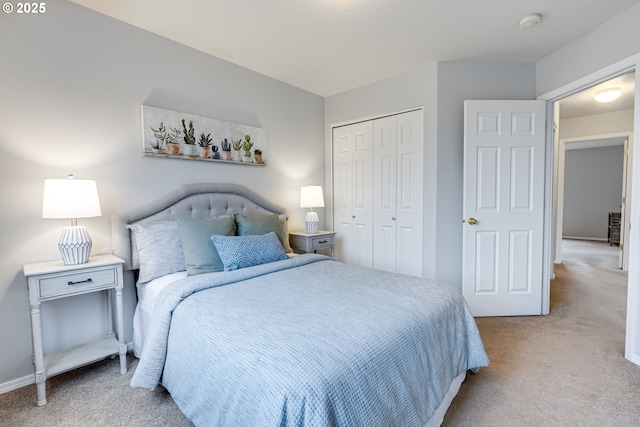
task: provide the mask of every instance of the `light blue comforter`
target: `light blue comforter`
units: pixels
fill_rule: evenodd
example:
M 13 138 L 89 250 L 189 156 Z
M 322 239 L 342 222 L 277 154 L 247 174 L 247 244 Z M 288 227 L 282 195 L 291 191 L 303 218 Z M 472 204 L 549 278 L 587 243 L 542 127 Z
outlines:
M 199 426 L 423 426 L 440 403 L 454 377 L 469 369 L 475 370 L 489 363 L 474 321 L 459 291 L 453 287 L 406 276 L 381 272 L 335 262 L 324 256 L 311 254 L 235 271 L 188 277 L 167 287 L 157 301 L 153 320 L 131 385 L 153 389 L 161 380 L 185 415 Z

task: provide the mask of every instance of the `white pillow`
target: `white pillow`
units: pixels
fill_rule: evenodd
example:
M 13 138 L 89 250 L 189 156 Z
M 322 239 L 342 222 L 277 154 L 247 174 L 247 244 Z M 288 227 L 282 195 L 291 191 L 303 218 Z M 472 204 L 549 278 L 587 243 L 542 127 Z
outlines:
M 173 273 L 186 270 L 185 260 L 183 252 L 181 239 L 178 229 L 178 225 L 176 221 L 160 221 L 146 224 L 134 224 L 126 226 L 134 233 L 137 247 L 140 267 L 139 271 L 138 284 L 140 285 L 162 276 Z

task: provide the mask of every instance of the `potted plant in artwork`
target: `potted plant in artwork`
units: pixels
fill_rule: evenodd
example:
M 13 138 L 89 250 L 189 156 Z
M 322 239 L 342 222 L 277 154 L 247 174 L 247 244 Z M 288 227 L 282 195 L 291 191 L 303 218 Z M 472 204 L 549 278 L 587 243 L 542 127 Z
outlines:
M 197 157 L 197 149 L 196 145 L 195 130 L 192 122 L 190 120 L 188 130 L 186 124 L 185 119 L 182 119 L 182 123 L 184 136 L 183 139 L 185 143 L 184 148 L 184 154 L 189 157 L 193 158 Z
M 157 130 L 151 127 L 151 129 L 156 139 L 157 140 L 149 142 L 153 152 L 160 154 L 165 152 L 164 145 L 165 147 L 165 142 L 167 135 L 166 129 L 162 121 L 160 125 Z
M 251 163 L 252 163 L 251 151 L 250 151 L 252 147 L 254 144 L 250 141 L 251 139 L 250 135 L 245 135 L 245 140 L 243 143 L 242 148 L 244 151 L 242 158 L 242 162 Z
M 221 159 L 221 156 L 219 150 L 218 152 L 218 147 L 215 145 L 214 144 L 211 148 L 213 152 L 212 154 L 212 158 L 217 160 Z
M 180 144 L 178 141 L 182 133 L 180 129 L 172 127 L 166 136 L 165 142 L 170 155 L 180 155 Z
M 226 160 L 231 160 L 231 144 L 226 138 L 222 141 L 221 142 L 221 146 L 223 154 L 223 159 Z
M 257 150 L 254 150 L 254 160 L 256 164 L 263 164 L 262 153 L 263 152 L 259 149 L 255 149 Z
M 240 162 L 241 160 L 241 156 L 240 151 L 242 147 L 242 139 L 238 138 L 240 139 L 232 139 L 232 146 L 234 151 L 233 156 L 233 160 L 236 161 Z
M 203 158 L 209 158 L 211 154 L 211 150 L 212 142 L 211 133 L 210 133 L 206 135 L 203 133 L 205 132 L 201 133 L 200 138 L 198 143 L 200 152 L 200 157 Z M 217 151 L 217 146 L 216 149 Z

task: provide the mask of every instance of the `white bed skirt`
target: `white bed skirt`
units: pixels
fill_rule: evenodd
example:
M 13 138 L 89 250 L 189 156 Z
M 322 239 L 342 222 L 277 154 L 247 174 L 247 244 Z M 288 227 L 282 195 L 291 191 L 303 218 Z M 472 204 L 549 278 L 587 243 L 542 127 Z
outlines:
M 451 384 L 448 391 L 443 400 L 430 419 L 425 425 L 424 427 L 438 427 L 442 424 L 445 414 L 454 398 L 457 394 L 463 382 L 466 377 L 466 371 L 454 378 Z
M 177 280 L 187 277 L 187 273 L 183 271 L 181 272 L 173 273 L 153 280 L 142 286 L 137 286 L 137 290 L 138 302 L 135 309 L 133 321 L 133 341 L 134 355 L 139 358 L 142 352 L 145 337 L 151 320 L 157 297 L 164 288 L 171 283 Z

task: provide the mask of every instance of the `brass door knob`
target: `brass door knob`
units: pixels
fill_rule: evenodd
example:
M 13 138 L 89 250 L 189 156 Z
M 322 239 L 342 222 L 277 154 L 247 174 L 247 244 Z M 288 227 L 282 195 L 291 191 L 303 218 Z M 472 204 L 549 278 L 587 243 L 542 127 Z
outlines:
M 473 225 L 477 224 L 478 221 L 475 218 L 471 217 L 467 220 L 467 221 L 469 225 Z

